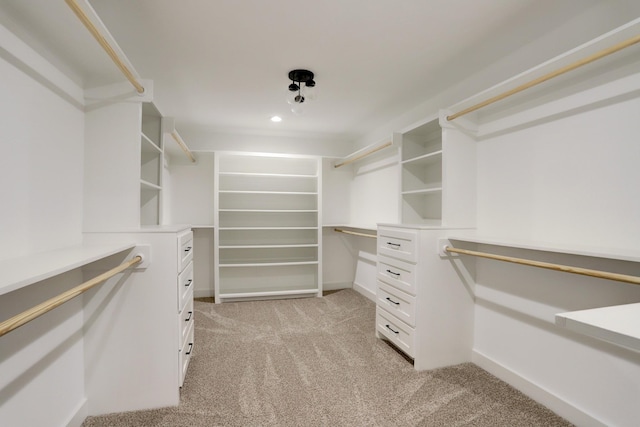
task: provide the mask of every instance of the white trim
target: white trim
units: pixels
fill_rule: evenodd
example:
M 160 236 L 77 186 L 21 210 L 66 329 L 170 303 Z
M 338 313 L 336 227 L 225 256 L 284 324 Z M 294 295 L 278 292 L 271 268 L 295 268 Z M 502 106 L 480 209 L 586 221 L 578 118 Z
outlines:
M 323 291 L 329 291 L 347 289 L 351 289 L 352 287 L 352 283 L 348 282 L 334 282 L 332 283 L 323 283 L 323 288 L 322 286 Z
M 81 426 L 88 415 L 88 402 L 85 396 L 78 405 L 76 409 L 65 424 L 62 424 L 68 427 L 81 427 Z
M 353 284 L 353 290 L 357 292 L 371 300 L 372 302 L 376 303 L 376 293 L 373 291 L 362 285 L 355 282 Z
M 607 424 L 597 419 L 546 389 L 538 385 L 514 371 L 502 365 L 498 362 L 481 353 L 476 350 L 472 350 L 472 362 L 488 372 L 509 384 L 529 397 L 543 405 L 562 417 L 574 424 L 583 427 L 606 427 Z

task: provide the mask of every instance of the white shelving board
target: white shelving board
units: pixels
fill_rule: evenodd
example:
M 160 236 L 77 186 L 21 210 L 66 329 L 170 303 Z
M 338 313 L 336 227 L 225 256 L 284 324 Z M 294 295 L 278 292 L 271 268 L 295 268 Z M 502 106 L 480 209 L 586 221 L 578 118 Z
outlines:
M 121 245 L 81 245 L 14 258 L 0 261 L 0 269 L 4 272 L 0 278 L 0 295 L 2 295 L 83 266 L 90 263 L 127 250 L 134 248 L 136 243 Z
M 571 331 L 605 341 L 640 352 L 640 303 L 629 304 L 569 312 L 556 314 L 555 319 L 556 325 Z
M 587 246 L 566 244 L 567 245 L 545 242 L 531 241 L 479 235 L 472 232 L 459 233 L 446 236 L 450 240 L 455 240 L 467 242 L 534 250 L 584 256 L 636 262 L 640 262 L 640 251 L 635 251 L 626 249 L 614 248 L 591 247 Z

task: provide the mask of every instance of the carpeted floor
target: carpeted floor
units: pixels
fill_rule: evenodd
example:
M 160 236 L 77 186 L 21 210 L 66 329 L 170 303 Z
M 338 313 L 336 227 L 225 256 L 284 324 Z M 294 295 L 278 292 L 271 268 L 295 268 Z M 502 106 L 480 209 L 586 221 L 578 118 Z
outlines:
M 196 300 L 196 346 L 178 407 L 92 417 L 85 420 L 84 427 L 107 426 L 111 427 L 132 426 L 168 427 L 191 426 L 490 426 L 571 426 L 567 422 L 471 363 L 425 372 L 416 372 L 410 362 L 383 341 L 376 339 L 374 331 L 375 304 L 353 291 L 345 290 L 320 298 L 215 304 Z

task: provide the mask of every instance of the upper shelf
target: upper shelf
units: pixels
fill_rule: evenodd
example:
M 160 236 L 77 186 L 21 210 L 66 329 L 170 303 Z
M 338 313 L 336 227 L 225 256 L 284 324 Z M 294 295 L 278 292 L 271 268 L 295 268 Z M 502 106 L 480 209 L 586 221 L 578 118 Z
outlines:
M 334 163 L 334 168 L 338 168 L 357 161 L 369 156 L 377 152 L 394 145 L 394 141 L 384 141 L 384 142 L 372 144 L 367 146 L 352 153 L 340 159 Z
M 506 131 L 575 111 L 582 111 L 586 108 L 615 100 L 624 95 L 640 89 L 640 18 L 613 30 L 501 83 L 449 107 L 440 113 L 440 126 L 449 128 L 455 127 L 474 134 L 479 140 Z M 471 111 L 457 118 L 452 118 L 466 111 Z
M 0 261 L 0 269 L 4 273 L 0 277 L 0 295 L 2 295 L 83 266 L 90 263 L 136 247 L 135 243 L 121 245 L 82 245 L 34 254 Z
M 556 325 L 578 333 L 602 340 L 640 352 L 640 303 L 616 306 L 599 308 L 556 314 Z
M 636 262 L 640 262 L 640 251 L 635 251 L 626 249 L 594 247 L 568 244 L 564 245 L 552 243 L 504 238 L 479 235 L 472 231 L 452 234 L 446 238 L 453 240 L 476 243 L 542 251 L 584 256 L 610 259 Z

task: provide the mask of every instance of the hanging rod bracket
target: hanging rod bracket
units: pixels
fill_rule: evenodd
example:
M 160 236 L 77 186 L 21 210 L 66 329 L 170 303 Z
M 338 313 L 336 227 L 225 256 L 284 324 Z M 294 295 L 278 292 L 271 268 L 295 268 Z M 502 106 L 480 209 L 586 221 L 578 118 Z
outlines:
M 458 255 L 447 251 L 447 248 L 451 246 L 451 243 L 449 239 L 445 238 L 440 238 L 438 239 L 437 240 L 437 254 L 442 258 L 446 258 L 457 257 Z
M 151 263 L 151 244 L 139 244 L 134 247 L 131 251 L 130 256 L 127 257 L 127 261 L 132 259 L 136 257 L 136 256 L 140 256 L 142 260 L 137 264 L 134 267 L 135 270 L 139 270 L 148 268 Z

